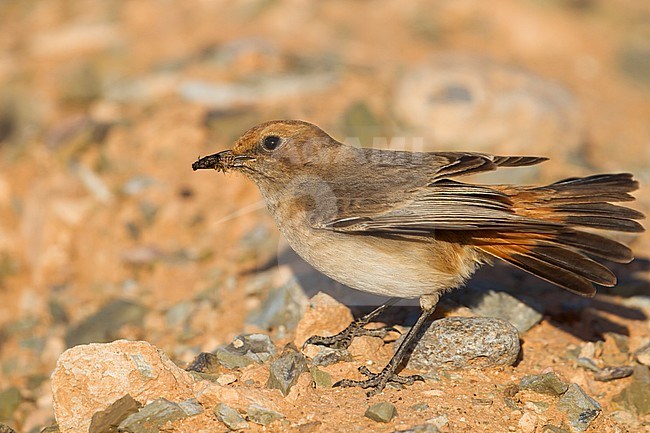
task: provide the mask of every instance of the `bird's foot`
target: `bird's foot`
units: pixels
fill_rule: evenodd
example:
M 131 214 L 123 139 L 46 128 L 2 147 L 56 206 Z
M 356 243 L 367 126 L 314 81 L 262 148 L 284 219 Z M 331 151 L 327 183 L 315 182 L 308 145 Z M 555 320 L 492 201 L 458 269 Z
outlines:
M 380 373 L 372 373 L 367 367 L 363 366 L 359 367 L 359 372 L 368 377 L 368 379 L 359 381 L 355 380 L 344 379 L 334 384 L 333 387 L 360 387 L 364 389 L 371 388 L 366 394 L 370 397 L 379 393 L 383 390 L 388 383 L 394 383 L 402 385 L 411 385 L 416 381 L 424 381 L 423 377 L 419 375 L 400 376 L 394 372 L 395 368 L 389 364 Z
M 384 339 L 390 332 L 395 332 L 400 333 L 400 331 L 393 327 L 386 327 L 375 329 L 369 329 L 362 327 L 367 323 L 364 321 L 355 321 L 342 331 L 333 336 L 313 336 L 307 339 L 303 345 L 303 348 L 310 344 L 325 346 L 337 349 L 345 349 L 349 347 L 354 337 L 361 336 L 372 336 Z

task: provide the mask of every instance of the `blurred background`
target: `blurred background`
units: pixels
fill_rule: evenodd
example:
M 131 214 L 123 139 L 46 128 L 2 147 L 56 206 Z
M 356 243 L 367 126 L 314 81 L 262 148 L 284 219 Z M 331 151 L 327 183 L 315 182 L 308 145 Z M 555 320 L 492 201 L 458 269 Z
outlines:
M 198 157 L 230 147 L 239 134 L 261 121 L 297 117 L 317 124 L 337 138 L 356 145 L 433 150 L 458 150 L 550 156 L 553 160 L 537 167 L 494 174 L 493 181 L 541 183 L 598 172 L 631 171 L 647 186 L 650 182 L 650 3 L 642 0 L 439 0 L 393 1 L 203 0 L 181 1 L 127 0 L 13 0 L 0 3 L 0 417 L 25 431 L 36 431 L 53 420 L 48 377 L 62 351 L 75 344 L 119 338 L 144 339 L 160 347 L 179 363 L 190 361 L 198 352 L 212 350 L 244 330 L 266 328 L 280 336 L 295 325 L 296 312 L 285 306 L 303 303 L 293 266 L 274 266 L 286 251 L 254 185 L 238 175 L 191 171 L 191 163 Z M 620 270 L 622 293 L 648 295 L 648 261 Z M 650 254 L 650 236 L 621 236 L 641 258 Z M 649 212 L 650 194 L 642 188 L 633 207 Z

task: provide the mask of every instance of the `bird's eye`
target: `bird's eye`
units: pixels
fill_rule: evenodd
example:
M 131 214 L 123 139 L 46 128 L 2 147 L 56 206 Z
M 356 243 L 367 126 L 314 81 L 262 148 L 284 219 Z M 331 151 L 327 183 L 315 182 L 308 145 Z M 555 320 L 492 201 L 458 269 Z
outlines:
M 265 137 L 262 143 L 264 149 L 269 150 L 273 150 L 277 148 L 280 144 L 281 142 L 281 138 L 277 136 L 273 135 Z

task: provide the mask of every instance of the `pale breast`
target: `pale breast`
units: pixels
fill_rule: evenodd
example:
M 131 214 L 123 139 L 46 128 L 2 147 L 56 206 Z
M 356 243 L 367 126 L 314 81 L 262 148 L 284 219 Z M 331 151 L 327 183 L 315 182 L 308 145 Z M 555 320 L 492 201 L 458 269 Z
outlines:
M 422 238 L 410 240 L 386 238 L 367 235 L 357 235 L 314 229 L 309 226 L 303 213 L 295 213 L 290 216 L 275 208 L 273 213 L 280 230 L 296 253 L 315 268 L 331 278 L 352 288 L 380 295 L 413 298 L 451 289 L 463 284 L 473 273 L 478 263 L 477 254 L 473 248 L 439 240 Z

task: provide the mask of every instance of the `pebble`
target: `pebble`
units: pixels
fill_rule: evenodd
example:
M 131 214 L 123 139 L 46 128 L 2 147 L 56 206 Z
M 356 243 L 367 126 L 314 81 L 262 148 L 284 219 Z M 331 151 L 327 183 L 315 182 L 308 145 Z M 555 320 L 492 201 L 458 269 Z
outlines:
M 432 424 L 421 424 L 423 425 L 418 425 L 408 429 L 404 430 L 395 430 L 391 433 L 439 433 L 442 431 Z
M 203 409 L 197 409 L 198 403 L 188 402 L 184 405 L 173 402 L 163 398 L 160 398 L 145 406 L 138 412 L 129 416 L 119 424 L 118 429 L 120 432 L 137 433 L 158 433 L 163 425 L 168 422 L 173 422 L 200 413 Z
M 223 374 L 219 376 L 216 380 L 216 382 L 223 386 L 224 386 L 228 385 L 237 381 L 237 376 L 230 374 L 226 373 L 228 374 Z
M 331 375 L 325 371 L 321 370 L 314 366 L 309 369 L 313 380 L 316 387 L 327 388 L 332 388 L 333 382 Z
M 568 421 L 573 431 L 582 432 L 586 430 L 591 422 L 598 416 L 602 409 L 599 403 L 584 392 L 581 387 L 576 384 L 570 384 L 566 392 L 560 398 L 558 404 L 558 408 L 566 413 Z
M 186 371 L 191 372 L 193 371 L 199 373 L 217 375 L 220 371 L 220 366 L 218 357 L 215 354 L 207 352 L 202 352 L 192 361 L 186 369 Z
M 21 396 L 18 388 L 14 387 L 10 387 L 0 392 L 0 420 L 7 420 L 12 419 L 14 413 L 21 401 Z
M 636 360 L 641 364 L 645 365 L 646 366 L 650 366 L 650 343 L 648 343 L 637 350 L 635 353 Z
M 538 422 L 538 417 L 534 413 L 530 412 L 525 412 L 519 420 L 518 425 L 522 433 L 534 433 Z
M 318 346 L 318 352 L 313 356 L 311 360 L 311 364 L 315 366 L 326 366 L 341 362 L 348 362 L 353 361 L 353 357 L 351 353 L 346 349 L 337 349 L 324 346 Z
M 394 405 L 388 402 L 382 402 L 371 405 L 365 412 L 364 416 L 374 421 L 379 422 L 386 423 L 390 422 L 393 418 L 397 416 L 397 411 Z
M 60 430 L 58 424 L 53 424 L 51 425 L 46 427 L 39 433 L 60 433 Z
M 251 404 L 246 408 L 247 418 L 252 422 L 265 426 L 277 420 L 284 418 L 284 415 L 275 411 L 256 404 Z
M 141 305 L 127 300 L 119 299 L 108 303 L 95 313 L 74 326 L 66 333 L 65 340 L 67 348 L 83 344 L 109 342 L 118 336 L 117 331 L 123 326 L 129 324 L 140 324 L 142 321 L 147 311 L 145 307 Z
M 537 375 L 528 375 L 523 377 L 520 382 L 519 387 L 520 390 L 530 390 L 538 393 L 556 396 L 558 396 L 566 392 L 569 386 L 569 385 L 561 380 L 554 372 Z
M 291 345 L 287 345 L 280 356 L 270 364 L 269 378 L 266 384 L 267 388 L 275 389 L 279 389 L 285 397 L 289 391 L 298 381 L 300 374 L 308 371 L 307 361 L 302 353 L 298 352 L 296 348 Z
M 243 334 L 235 338 L 232 343 L 225 347 L 217 349 L 216 354 L 220 364 L 229 369 L 242 368 L 254 362 L 263 363 L 276 353 L 275 347 L 269 336 L 264 334 Z
M 228 429 L 233 431 L 245 429 L 249 429 L 249 425 L 239 413 L 234 409 L 222 403 L 218 403 L 215 407 L 213 411 L 218 420 L 224 423 Z
M 631 376 L 633 372 L 633 367 L 629 366 L 623 366 L 621 367 L 606 367 L 602 369 L 594 374 L 594 380 L 599 381 L 605 382 L 619 379 Z
M 279 287 L 270 290 L 268 295 L 259 308 L 251 312 L 246 319 L 246 324 L 251 324 L 268 331 L 275 330 L 281 331 L 280 335 L 287 331 L 291 331 L 295 329 L 307 308 L 308 301 L 301 286 L 294 277 L 289 282 Z
M 602 351 L 600 358 L 606 366 L 615 367 L 623 366 L 628 363 L 629 359 L 628 346 L 628 337 L 623 335 L 609 332 L 604 334 L 604 341 L 602 345 Z
M 632 382 L 617 395 L 613 397 L 612 402 L 616 407 L 636 414 L 639 416 L 644 416 L 650 413 L 650 369 L 646 366 L 642 365 L 638 365 L 633 368 Z
M 490 290 L 487 292 L 481 292 L 471 296 L 469 300 L 470 304 L 468 305 L 474 314 L 483 317 L 491 317 L 503 319 L 515 326 L 521 335 L 541 321 L 543 316 L 538 310 L 542 310 L 542 308 L 535 309 L 511 295 L 507 293 Z M 466 293 L 459 291 L 459 295 L 466 304 L 469 301 L 463 296 Z M 529 304 L 535 304 L 531 299 Z
M 558 427 L 551 425 L 545 425 L 542 429 L 541 433 L 570 433 L 569 431 L 563 428 Z
M 17 433 L 14 429 L 9 426 L 5 424 L 0 422 L 0 433 Z
M 513 325 L 501 319 L 477 317 L 450 317 L 436 320 L 420 335 L 408 361 L 407 367 L 412 369 L 427 370 L 434 368 L 486 368 L 501 365 L 511 365 L 516 361 L 520 348 L 519 335 Z M 403 337 L 395 343 L 396 348 Z
M 129 416 L 138 412 L 142 405 L 128 394 L 125 395 L 125 396 L 117 400 L 104 410 L 96 412 L 92 417 L 88 433 L 113 433 L 117 432 L 117 426 Z

